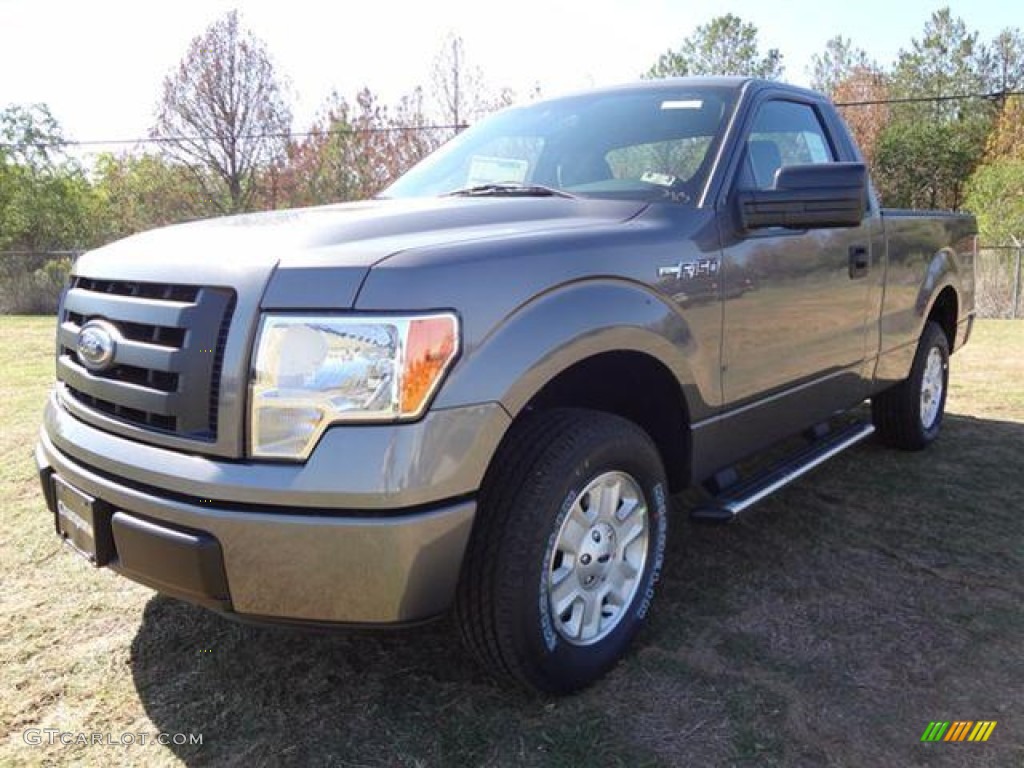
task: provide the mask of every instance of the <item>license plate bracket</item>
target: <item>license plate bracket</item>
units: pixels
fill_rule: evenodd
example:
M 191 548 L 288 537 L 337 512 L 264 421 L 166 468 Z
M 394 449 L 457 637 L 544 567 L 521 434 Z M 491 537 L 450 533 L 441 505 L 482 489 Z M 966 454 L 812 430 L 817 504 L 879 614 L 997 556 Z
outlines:
M 110 524 L 110 510 L 105 504 L 71 485 L 57 475 L 53 477 L 56 502 L 56 526 L 58 534 L 73 549 L 97 567 L 105 566 L 113 556 L 113 542 Z

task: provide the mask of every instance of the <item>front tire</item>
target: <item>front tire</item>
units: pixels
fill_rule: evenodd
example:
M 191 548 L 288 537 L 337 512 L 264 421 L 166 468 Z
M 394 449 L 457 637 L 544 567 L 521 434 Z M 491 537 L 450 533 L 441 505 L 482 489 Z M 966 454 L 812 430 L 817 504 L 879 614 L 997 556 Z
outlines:
M 873 397 L 872 402 L 872 415 L 877 434 L 885 444 L 906 450 L 921 450 L 937 438 L 941 430 L 948 387 L 949 361 L 949 343 L 943 329 L 936 322 L 927 322 L 921 337 L 909 377 L 895 386 Z
M 515 426 L 493 461 L 481 489 L 477 516 L 458 589 L 455 611 L 463 638 L 470 651 L 490 670 L 544 692 L 565 693 L 582 688 L 600 678 L 622 657 L 646 616 L 663 561 L 667 527 L 667 486 L 659 453 L 647 434 L 633 423 L 613 415 L 593 411 L 558 409 L 531 414 Z

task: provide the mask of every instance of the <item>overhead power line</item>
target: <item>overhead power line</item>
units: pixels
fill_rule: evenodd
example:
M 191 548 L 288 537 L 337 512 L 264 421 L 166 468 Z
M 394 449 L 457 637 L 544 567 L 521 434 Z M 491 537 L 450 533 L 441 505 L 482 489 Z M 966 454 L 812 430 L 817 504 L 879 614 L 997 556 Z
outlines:
M 998 92 L 977 94 L 948 95 L 895 98 L 846 102 L 835 102 L 835 107 L 845 107 L 894 104 L 931 103 L 979 99 L 993 101 L 1018 96 L 1024 96 L 1024 91 L 1002 91 Z
M 194 135 L 155 136 L 148 137 L 81 140 L 67 140 L 48 142 L 0 142 L 0 148 L 9 149 L 51 149 L 71 147 L 116 146 L 194 142 L 214 140 L 217 136 L 198 134 Z M 304 138 L 338 135 L 401 133 L 431 131 L 460 131 L 466 128 L 466 124 L 433 124 L 429 125 L 359 128 L 339 128 L 293 132 L 275 132 L 243 134 L 235 138 L 243 140 Z M 836 107 L 854 107 L 893 104 L 929 103 L 974 100 L 998 101 L 1005 98 L 1024 96 L 1024 91 L 1002 91 L 989 93 L 961 94 L 896 98 L 840 102 L 835 102 Z
M 339 128 L 293 132 L 271 132 L 242 134 L 233 138 L 237 140 L 282 139 L 316 137 L 336 135 L 376 134 L 431 131 L 462 130 L 466 128 L 465 124 L 434 124 L 428 125 L 358 128 Z M 47 149 L 51 148 L 173 143 L 206 141 L 219 138 L 213 135 L 191 135 L 153 136 L 149 137 L 81 140 L 66 140 L 46 142 L 0 142 L 0 148 L 14 149 L 29 148 Z

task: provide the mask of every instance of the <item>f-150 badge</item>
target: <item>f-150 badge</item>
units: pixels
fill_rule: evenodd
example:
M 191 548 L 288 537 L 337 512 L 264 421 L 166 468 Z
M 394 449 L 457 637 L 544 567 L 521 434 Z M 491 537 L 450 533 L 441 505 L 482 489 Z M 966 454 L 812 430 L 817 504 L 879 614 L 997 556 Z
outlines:
M 658 277 L 672 277 L 678 280 L 689 280 L 701 277 L 716 275 L 719 270 L 719 259 L 703 259 L 689 262 L 679 262 L 677 265 L 658 267 Z

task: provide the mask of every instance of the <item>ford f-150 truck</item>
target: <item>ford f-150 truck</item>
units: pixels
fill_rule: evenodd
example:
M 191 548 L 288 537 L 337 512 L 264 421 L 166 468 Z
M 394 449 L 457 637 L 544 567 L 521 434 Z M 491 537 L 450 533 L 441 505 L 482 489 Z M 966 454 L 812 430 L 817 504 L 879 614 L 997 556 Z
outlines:
M 869 434 L 901 449 L 921 449 L 937 437 L 942 423 L 950 354 L 968 340 L 974 312 L 975 221 L 969 215 L 882 210 L 858 150 L 833 106 L 820 94 L 772 82 L 734 78 L 664 80 L 599 90 L 505 110 L 471 127 L 368 202 L 213 219 L 139 234 L 81 256 L 58 311 L 55 389 L 47 404 L 36 455 L 42 486 L 58 534 L 91 561 L 162 592 L 247 620 L 319 625 L 413 624 L 453 611 L 467 646 L 492 671 L 545 691 L 568 692 L 594 681 L 621 657 L 646 615 L 663 565 L 670 494 L 693 485 L 704 489 L 706 501 L 690 510 L 697 519 L 723 522 Z M 788 456 L 751 474 L 748 460 L 781 442 L 799 444 Z

